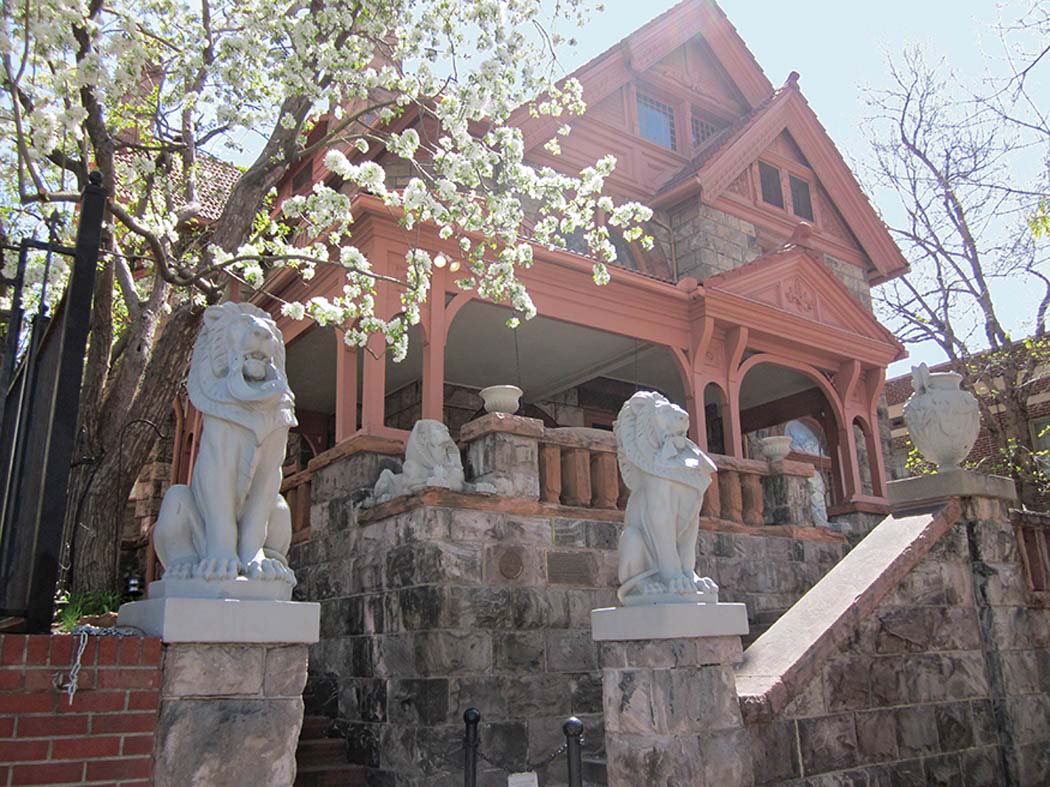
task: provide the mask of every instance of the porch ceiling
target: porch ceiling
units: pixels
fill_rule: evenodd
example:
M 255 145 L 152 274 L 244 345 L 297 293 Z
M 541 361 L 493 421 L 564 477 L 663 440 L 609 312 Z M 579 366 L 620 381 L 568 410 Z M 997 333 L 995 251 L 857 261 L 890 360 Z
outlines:
M 684 400 L 681 381 L 669 350 L 622 336 L 539 316 L 519 326 L 516 352 L 514 331 L 504 324 L 511 313 L 508 309 L 483 302 L 471 302 L 464 307 L 450 327 L 446 350 L 445 378 L 450 383 L 476 388 L 505 383 L 520 384 L 527 400 L 537 401 L 599 376 L 610 377 L 661 389 L 679 401 Z

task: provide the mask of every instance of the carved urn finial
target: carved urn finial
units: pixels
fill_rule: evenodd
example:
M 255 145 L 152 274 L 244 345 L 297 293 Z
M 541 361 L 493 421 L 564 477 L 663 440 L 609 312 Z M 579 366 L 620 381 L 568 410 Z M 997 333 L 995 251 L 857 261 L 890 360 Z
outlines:
M 938 472 L 957 470 L 975 444 L 980 428 L 980 412 L 976 397 L 970 392 L 959 387 L 963 376 L 955 372 L 931 372 L 926 364 L 912 367 L 912 384 L 914 392 L 905 404 L 903 413 L 912 441 L 925 458 L 938 465 Z

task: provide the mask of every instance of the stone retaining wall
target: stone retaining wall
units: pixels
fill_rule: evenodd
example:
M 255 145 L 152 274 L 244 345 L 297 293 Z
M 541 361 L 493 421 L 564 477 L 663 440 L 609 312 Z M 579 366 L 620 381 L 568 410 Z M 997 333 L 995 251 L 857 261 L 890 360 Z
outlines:
M 1014 533 L 1003 501 L 973 497 L 964 501 L 961 516 L 911 572 L 878 605 L 873 614 L 860 619 L 830 657 L 817 666 L 817 674 L 772 720 L 753 713 L 749 719 L 756 785 L 927 784 L 992 785 L 1050 785 L 1050 611 L 1027 591 Z
M 482 710 L 482 751 L 518 769 L 544 758 L 562 743 L 561 724 L 570 713 L 584 719 L 588 783 L 605 784 L 601 688 L 596 649 L 590 635 L 590 609 L 615 604 L 617 542 L 623 513 L 613 510 L 578 509 L 531 500 L 456 494 L 440 489 L 396 500 L 354 517 L 352 490 L 379 464 L 358 455 L 323 470 L 327 477 L 313 488 L 310 539 L 293 547 L 291 560 L 300 582 L 295 597 L 322 603 L 321 642 L 311 649 L 308 711 L 336 718 L 347 736 L 350 762 L 366 767 L 374 780 L 402 778 L 407 785 L 459 784 L 458 761 L 446 758 L 461 743 L 463 710 L 473 705 Z M 808 590 L 846 551 L 845 541 L 816 528 L 731 527 L 710 519 L 700 533 L 698 569 L 724 586 L 724 599 L 747 601 L 755 630 L 760 631 Z M 539 770 L 544 786 L 564 782 L 564 763 Z

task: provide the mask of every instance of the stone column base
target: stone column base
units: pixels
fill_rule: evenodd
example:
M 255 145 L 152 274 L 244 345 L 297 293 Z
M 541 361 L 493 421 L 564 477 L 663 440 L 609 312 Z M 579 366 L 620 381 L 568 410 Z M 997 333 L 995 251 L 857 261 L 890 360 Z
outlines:
M 742 659 L 740 636 L 728 636 L 598 642 L 601 671 L 609 787 L 632 787 L 636 785 L 689 785 L 693 787 L 752 787 L 753 771 L 748 733 L 743 726 L 732 665 Z
M 248 784 L 292 786 L 296 772 L 295 754 L 303 717 L 303 701 L 301 696 L 307 675 L 307 645 L 301 644 L 286 645 L 177 643 L 164 646 L 161 703 L 154 754 L 153 786 L 158 787 L 183 787 L 187 785 L 207 785 L 211 787 L 237 787 Z
M 205 643 L 313 643 L 319 639 L 320 604 L 315 603 L 203 598 L 160 597 L 123 604 L 118 613 L 118 625 L 136 627 L 148 635 L 161 637 L 165 643 L 188 642 Z
M 595 641 L 658 640 L 678 638 L 717 637 L 748 634 L 749 628 L 746 605 L 741 603 L 664 603 L 595 609 L 591 611 L 592 636 Z

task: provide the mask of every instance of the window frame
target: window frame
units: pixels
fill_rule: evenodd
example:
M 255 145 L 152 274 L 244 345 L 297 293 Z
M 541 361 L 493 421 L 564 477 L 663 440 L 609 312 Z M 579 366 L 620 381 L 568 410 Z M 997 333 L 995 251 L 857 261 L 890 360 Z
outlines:
M 767 151 L 756 158 L 755 162 L 750 168 L 754 201 L 757 206 L 773 211 L 794 221 L 806 221 L 819 228 L 822 224 L 817 196 L 817 179 L 814 172 L 806 166 Z M 777 169 L 780 175 L 781 189 L 785 204 L 783 208 L 765 201 L 762 194 L 759 166 L 760 162 Z M 810 201 L 813 217 L 809 218 L 798 215 L 795 211 L 794 201 L 790 186 L 791 176 L 806 183 L 809 189 Z
M 633 101 L 634 125 L 638 137 L 648 143 L 678 155 L 683 155 L 681 148 L 681 117 L 680 101 L 670 100 L 662 91 L 644 83 L 637 83 L 633 91 Z M 664 106 L 670 110 L 671 136 L 675 146 L 671 147 L 642 135 L 639 106 L 643 98 Z

